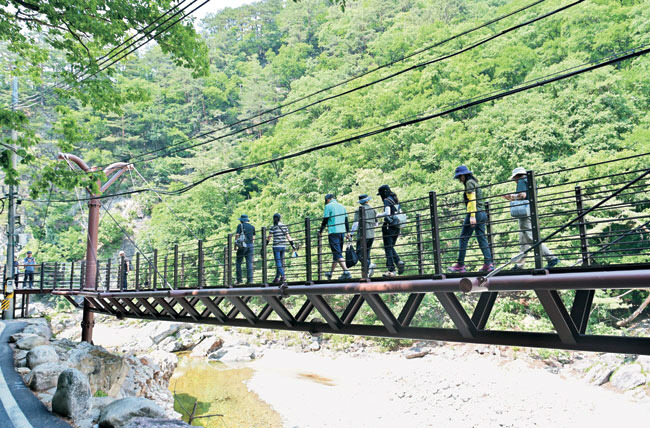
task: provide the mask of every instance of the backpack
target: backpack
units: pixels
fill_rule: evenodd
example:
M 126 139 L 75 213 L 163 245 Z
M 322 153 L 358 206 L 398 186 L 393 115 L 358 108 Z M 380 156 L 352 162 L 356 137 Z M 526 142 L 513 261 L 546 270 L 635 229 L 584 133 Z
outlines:
M 391 206 L 395 207 L 396 211 L 394 215 L 388 217 L 388 222 L 390 226 L 395 226 L 401 229 L 406 225 L 407 221 L 407 215 L 401 211 L 401 204 L 394 204 Z
M 245 248 L 246 246 L 246 237 L 242 227 L 242 232 L 240 233 L 238 238 L 235 241 L 235 246 L 238 248 Z

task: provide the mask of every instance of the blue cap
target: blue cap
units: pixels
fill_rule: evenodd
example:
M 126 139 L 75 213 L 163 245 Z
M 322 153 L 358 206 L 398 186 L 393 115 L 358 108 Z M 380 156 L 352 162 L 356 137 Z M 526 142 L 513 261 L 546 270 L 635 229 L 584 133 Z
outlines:
M 456 168 L 454 176 L 455 179 L 462 175 L 466 175 L 471 174 L 473 173 L 468 169 L 468 167 L 464 165 L 461 165 Z
M 335 198 L 335 196 L 333 194 L 329 193 L 325 195 L 325 199 L 326 203 L 327 201 Z
M 240 222 L 249 222 L 249 218 L 246 214 L 242 214 L 239 219 Z
M 372 198 L 367 195 L 367 194 L 363 194 L 359 196 L 359 204 L 364 204 L 371 200 Z

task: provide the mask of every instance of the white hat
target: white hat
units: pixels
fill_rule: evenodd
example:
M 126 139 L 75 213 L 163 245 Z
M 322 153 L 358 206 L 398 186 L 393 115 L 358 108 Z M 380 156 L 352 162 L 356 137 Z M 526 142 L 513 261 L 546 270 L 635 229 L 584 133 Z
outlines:
M 527 172 L 525 168 L 521 167 L 516 167 L 512 172 L 512 174 L 509 179 L 511 180 L 515 178 L 516 176 L 521 175 L 526 175 Z

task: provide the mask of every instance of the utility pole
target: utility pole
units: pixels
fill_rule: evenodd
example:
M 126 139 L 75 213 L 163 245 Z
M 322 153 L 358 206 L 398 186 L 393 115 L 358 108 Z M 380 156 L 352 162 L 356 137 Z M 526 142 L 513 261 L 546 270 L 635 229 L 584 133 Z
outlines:
M 9 308 L 2 313 L 2 318 L 8 320 L 13 319 L 14 306 L 15 300 L 13 297 L 14 287 L 18 285 L 13 283 L 15 277 L 14 264 L 14 254 L 15 250 L 14 246 L 15 234 L 15 201 L 14 194 L 15 190 L 14 185 L 9 184 L 9 194 L 7 195 L 8 205 L 7 246 L 7 259 L 5 285 L 5 298 L 9 298 Z M 18 101 L 18 79 L 14 75 L 12 85 L 12 111 L 15 111 Z M 11 166 L 14 170 L 17 164 L 15 150 L 13 143 L 9 153 Z M 17 132 L 14 128 L 11 132 L 12 141 L 17 141 Z
M 83 289 L 94 292 L 96 283 L 97 269 L 98 231 L 100 216 L 100 209 L 101 205 L 99 197 L 104 192 L 125 172 L 132 169 L 132 165 L 124 162 L 119 162 L 110 165 L 104 169 L 104 173 L 107 177 L 111 174 L 113 175 L 103 184 L 98 182 L 99 193 L 94 193 L 87 189 L 90 198 L 89 203 L 89 211 L 87 237 L 86 262 L 85 279 Z M 82 329 L 82 341 L 92 343 L 92 337 L 94 325 L 94 315 L 86 299 L 84 299 L 83 310 L 83 316 L 81 325 Z M 98 170 L 94 167 L 90 167 L 80 158 L 71 154 L 60 153 L 58 157 L 61 160 L 65 160 L 71 167 L 70 162 L 75 163 L 83 172 L 93 172 Z

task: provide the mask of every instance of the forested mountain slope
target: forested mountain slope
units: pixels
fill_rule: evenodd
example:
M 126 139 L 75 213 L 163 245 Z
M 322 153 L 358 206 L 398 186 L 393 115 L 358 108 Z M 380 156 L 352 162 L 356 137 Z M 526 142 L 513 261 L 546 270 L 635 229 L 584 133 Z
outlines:
M 211 61 L 209 77 L 195 79 L 154 48 L 125 64 L 116 84 L 138 100 L 126 105 L 121 115 L 106 115 L 71 105 L 81 134 L 75 149 L 92 164 L 103 164 L 155 150 L 159 152 L 135 159 L 137 169 L 156 187 L 178 188 L 224 168 L 242 166 L 429 112 L 443 110 L 450 105 L 605 57 L 650 42 L 649 1 L 590 0 L 449 59 L 407 72 L 385 81 L 241 132 L 187 150 L 183 147 L 227 134 L 228 128 L 184 144 L 187 139 L 231 124 L 394 60 L 530 3 L 526 1 L 486 0 L 366 0 L 349 2 L 345 12 L 326 1 L 304 0 L 299 3 L 268 0 L 210 16 L 201 24 Z M 452 179 L 454 167 L 466 163 L 484 183 L 504 181 L 516 165 L 543 171 L 649 151 L 650 57 L 639 58 L 462 111 L 296 158 L 211 179 L 179 196 L 163 197 L 187 228 L 151 193 L 135 196 L 150 218 L 136 238 L 143 248 L 166 247 L 173 243 L 194 240 L 190 230 L 202 238 L 215 239 L 233 231 L 239 215 L 246 212 L 257 226 L 270 225 L 273 212 L 281 212 L 288 222 L 321 214 L 324 193 L 332 192 L 352 210 L 359 193 L 375 194 L 379 185 L 389 183 L 403 199 L 424 196 L 428 191 L 460 188 Z M 521 13 L 332 90 L 282 109 L 283 113 L 317 99 L 353 88 L 414 64 L 451 52 L 570 2 L 547 0 Z M 43 256 L 82 257 L 83 231 L 69 216 L 82 217 L 77 208 L 53 203 L 48 209 L 48 236 L 41 235 Z M 105 256 L 114 250 L 121 232 L 104 219 Z M 123 181 L 121 190 L 143 185 L 137 174 Z M 278 114 L 279 110 L 252 120 L 257 124 Z M 247 120 L 233 128 L 238 130 L 250 124 Z M 130 219 L 119 218 L 127 228 Z M 45 207 L 37 205 L 42 218 Z

